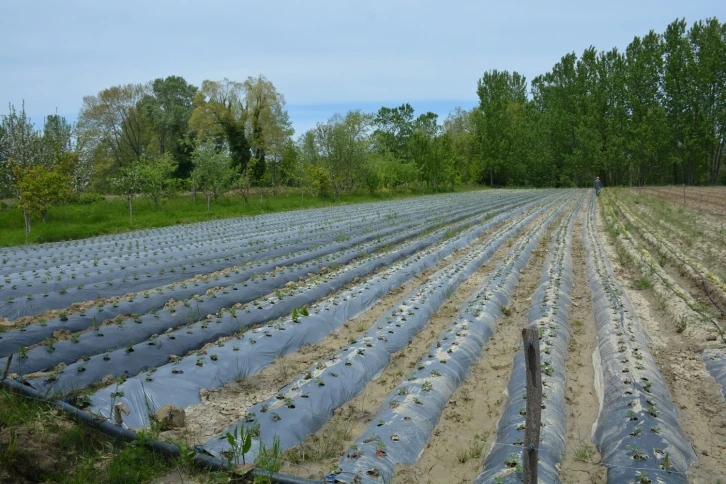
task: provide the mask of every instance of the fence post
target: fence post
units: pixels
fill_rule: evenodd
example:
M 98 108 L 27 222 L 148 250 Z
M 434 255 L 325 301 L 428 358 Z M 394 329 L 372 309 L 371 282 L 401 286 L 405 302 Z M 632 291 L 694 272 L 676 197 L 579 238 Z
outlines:
M 525 433 L 523 455 L 523 484 L 537 484 L 538 459 L 538 449 L 540 441 L 541 412 L 542 398 L 542 388 L 540 362 L 539 337 L 538 327 L 530 325 L 523 329 L 522 333 L 526 372 L 526 389 L 527 393 Z
M 8 357 L 6 361 L 6 363 L 2 376 L 3 381 L 7 376 L 8 375 L 10 366 L 13 358 L 13 354 L 11 352 Z
M 686 186 L 684 183 L 683 188 L 683 205 L 685 211 L 686 205 Z

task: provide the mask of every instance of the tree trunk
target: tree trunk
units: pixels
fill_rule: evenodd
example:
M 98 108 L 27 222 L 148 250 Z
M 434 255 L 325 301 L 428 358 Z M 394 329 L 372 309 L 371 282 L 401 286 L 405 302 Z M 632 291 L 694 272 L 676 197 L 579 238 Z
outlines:
M 31 231 L 31 223 L 30 214 L 27 210 L 23 210 L 24 221 L 25 227 L 25 237 L 26 245 L 29 241 L 29 235 Z
M 715 185 L 718 181 L 723 152 L 723 143 L 719 143 L 713 151 L 711 165 L 710 184 Z
M 133 197 L 129 195 L 128 200 L 129 213 L 130 221 L 130 225 L 133 225 L 133 208 L 132 210 L 133 204 Z
M 41 210 L 41 219 L 43 223 L 46 223 L 46 220 L 47 210 L 43 210 L 42 212 Z
M 211 193 L 210 193 L 206 195 L 207 203 L 207 212 L 210 213 L 210 205 Z

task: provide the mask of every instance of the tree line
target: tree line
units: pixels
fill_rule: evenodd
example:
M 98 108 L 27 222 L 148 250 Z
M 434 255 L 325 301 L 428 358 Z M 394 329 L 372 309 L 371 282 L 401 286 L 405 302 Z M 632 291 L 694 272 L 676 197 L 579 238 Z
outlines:
M 490 71 L 477 83 L 480 105 L 473 111 L 482 164 L 491 183 L 505 184 L 513 181 L 536 185 L 567 186 L 590 183 L 597 174 L 609 185 L 696 184 L 724 183 L 722 168 L 726 138 L 726 26 L 713 17 L 687 27 L 685 20 L 675 20 L 661 34 L 651 31 L 642 37 L 635 37 L 623 52 L 614 49 L 599 52 L 592 46 L 578 56 L 573 53 L 563 56 L 550 71 L 533 79 L 528 96 L 525 78 L 515 72 Z
M 76 124 L 71 125 L 59 115 L 46 116 L 42 128 L 37 130 L 23 109 L 11 106 L 0 124 L 0 196 L 16 198 L 30 225 L 31 214 L 44 215 L 50 207 L 89 191 L 121 194 L 133 216 L 133 200 L 142 193 L 150 197 L 161 211 L 168 197 L 181 190 L 203 194 L 208 206 L 221 194 L 233 189 L 247 202 L 253 188 L 299 187 L 303 193 L 334 198 L 358 190 L 374 191 L 410 187 L 439 191 L 463 182 L 500 186 L 583 186 L 598 175 L 608 184 L 711 184 L 723 182 L 722 169 L 726 131 L 726 26 L 713 18 L 687 26 L 685 20 L 675 20 L 660 34 L 653 31 L 634 39 L 624 51 L 587 49 L 579 56 L 569 52 L 547 72 L 529 82 L 517 72 L 489 70 L 476 83 L 479 104 L 470 110 L 455 109 L 443 122 L 432 112 L 416 114 L 409 103 L 368 113 L 356 110 L 338 114 L 295 137 L 282 94 L 262 75 L 244 80 L 205 80 L 198 87 L 175 75 L 146 83 L 114 86 L 84 98 Z

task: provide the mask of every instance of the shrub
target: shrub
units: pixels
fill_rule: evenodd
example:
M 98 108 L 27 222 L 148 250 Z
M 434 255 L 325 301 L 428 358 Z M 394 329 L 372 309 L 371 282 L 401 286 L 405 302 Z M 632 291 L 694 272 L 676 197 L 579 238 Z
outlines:
M 78 205 L 89 205 L 100 202 L 105 200 L 105 196 L 101 194 L 97 193 L 87 192 L 79 193 L 71 199 L 71 203 Z

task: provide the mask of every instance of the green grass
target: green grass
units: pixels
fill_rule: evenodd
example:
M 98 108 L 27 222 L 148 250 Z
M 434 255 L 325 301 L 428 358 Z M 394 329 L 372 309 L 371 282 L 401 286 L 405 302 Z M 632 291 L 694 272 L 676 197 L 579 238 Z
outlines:
M 575 455 L 575 459 L 582 462 L 588 462 L 594 454 L 594 450 L 592 446 L 587 445 L 583 445 L 576 450 Z
M 259 195 L 250 197 L 249 207 L 240 197 L 230 195 L 213 202 L 208 214 L 204 196 L 198 196 L 196 202 L 189 196 L 180 196 L 168 199 L 163 212 L 155 207 L 151 199 L 141 198 L 135 200 L 133 208 L 133 226 L 129 222 L 128 208 L 121 199 L 111 199 L 87 205 L 68 204 L 52 208 L 48 213 L 46 223 L 33 219 L 30 243 L 37 243 L 79 239 L 93 236 L 125 232 L 133 230 L 150 228 L 283 211 L 408 198 L 425 194 L 424 192 L 411 190 L 372 194 L 364 193 L 346 195 L 335 201 L 306 195 L 301 203 L 300 192 L 290 189 L 274 196 L 265 196 L 261 204 Z M 20 211 L 13 207 L 0 213 L 0 247 L 25 244 L 23 216 Z M 473 187 L 461 187 L 457 191 L 470 191 Z
M 0 482 L 50 482 L 62 484 L 114 484 L 147 482 L 180 467 L 180 463 L 146 447 L 139 441 L 128 444 L 121 443 L 70 419 L 58 409 L 47 403 L 15 395 L 4 389 L 0 389 Z
M 650 276 L 646 274 L 641 274 L 639 278 L 636 279 L 634 283 L 636 288 L 640 290 L 650 289 L 653 284 L 652 280 Z

